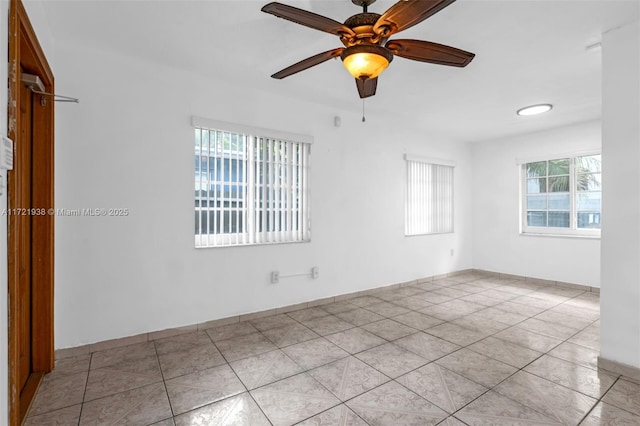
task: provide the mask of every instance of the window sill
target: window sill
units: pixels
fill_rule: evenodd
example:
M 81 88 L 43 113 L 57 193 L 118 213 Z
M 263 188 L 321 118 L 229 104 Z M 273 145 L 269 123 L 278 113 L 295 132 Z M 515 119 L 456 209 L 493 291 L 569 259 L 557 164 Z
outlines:
M 598 235 L 587 235 L 571 234 L 549 233 L 520 232 L 519 235 L 526 237 L 549 237 L 558 238 L 581 239 L 587 239 L 600 240 L 602 236 Z

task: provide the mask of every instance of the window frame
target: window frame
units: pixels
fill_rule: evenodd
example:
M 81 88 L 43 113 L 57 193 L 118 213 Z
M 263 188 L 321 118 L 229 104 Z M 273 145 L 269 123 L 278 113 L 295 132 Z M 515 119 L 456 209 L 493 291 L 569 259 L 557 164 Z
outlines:
M 601 150 L 590 150 L 552 155 L 547 156 L 522 159 L 517 160 L 519 175 L 519 186 L 520 190 L 519 199 L 519 205 L 520 235 L 529 236 L 552 236 L 567 237 L 590 238 L 600 238 L 601 234 L 601 228 L 596 229 L 592 228 L 578 228 L 577 196 L 579 192 L 577 186 L 577 177 L 576 162 L 577 158 L 586 156 L 601 155 Z M 548 162 L 563 159 L 569 159 L 569 171 L 570 225 L 568 228 L 560 227 L 545 227 L 531 226 L 527 225 L 527 195 L 531 195 L 527 192 L 527 177 L 525 169 L 526 164 L 544 161 Z M 602 204 L 599 212 L 602 216 Z M 549 178 L 548 171 L 545 178 Z M 602 195 L 602 186 L 599 191 Z M 547 212 L 549 212 L 547 204 Z
M 262 245 L 303 243 L 311 241 L 310 167 L 312 136 L 292 133 L 203 118 L 194 116 L 191 120 L 193 136 L 198 129 L 239 135 L 243 139 L 244 151 L 242 158 L 244 162 L 242 174 L 245 182 L 230 180 L 228 186 L 242 187 L 244 205 L 241 214 L 247 224 L 244 232 L 210 234 L 202 232 L 202 223 L 199 231 L 194 233 L 195 248 L 215 248 Z M 264 169 L 266 163 L 272 164 L 272 158 L 257 158 L 255 149 L 258 144 L 266 144 L 270 142 L 300 146 L 306 145 L 300 157 L 304 162 L 297 163 L 296 177 L 301 181 L 300 205 L 298 209 L 302 218 L 298 230 L 256 231 L 249 222 L 253 223 L 254 218 L 261 213 L 270 214 L 264 204 L 269 202 L 270 198 L 263 200 L 262 209 L 259 208 L 261 196 L 265 195 L 265 191 L 260 189 L 255 172 L 256 168 Z M 196 146 L 195 159 L 200 162 L 204 153 L 200 148 L 200 155 Z M 202 206 L 193 205 L 195 215 L 202 214 Z M 286 166 L 287 170 L 294 167 L 293 163 L 287 162 L 277 164 Z M 218 182 L 216 174 L 216 185 L 224 186 L 228 184 L 222 179 Z M 279 188 L 279 184 L 264 182 L 263 185 L 273 185 Z M 202 202 L 201 198 L 194 194 L 193 200 Z M 285 209 L 279 208 L 277 212 L 287 214 Z M 194 173 L 197 178 L 199 168 L 195 166 Z M 209 165 L 212 158 L 222 158 L 209 156 Z M 224 214 L 225 209 L 221 209 L 219 214 Z M 197 217 L 195 226 L 199 224 Z M 204 209 L 210 212 L 214 210 Z
M 456 163 L 453 161 L 441 159 L 416 156 L 415 155 L 405 154 L 405 198 L 404 221 L 404 237 L 412 237 L 430 235 L 453 234 L 455 231 L 455 171 Z M 413 219 L 409 216 L 412 214 L 411 201 L 411 191 L 412 193 L 410 174 L 410 163 L 412 162 L 432 166 L 445 167 L 450 168 L 451 172 L 450 181 L 450 197 L 447 197 L 451 204 L 448 207 L 450 217 L 448 219 L 451 227 L 445 230 L 425 231 L 410 231 L 410 223 Z M 429 200 L 425 199 L 423 209 L 427 210 L 426 204 Z

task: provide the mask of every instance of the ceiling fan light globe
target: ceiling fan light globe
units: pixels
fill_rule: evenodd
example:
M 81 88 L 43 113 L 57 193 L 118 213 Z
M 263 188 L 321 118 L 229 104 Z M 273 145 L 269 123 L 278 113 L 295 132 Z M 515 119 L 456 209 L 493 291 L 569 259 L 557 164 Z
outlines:
M 371 45 L 356 45 L 348 48 L 344 50 L 341 56 L 344 66 L 355 79 L 372 79 L 377 77 L 387 68 L 393 57 L 389 51 L 379 46 Z

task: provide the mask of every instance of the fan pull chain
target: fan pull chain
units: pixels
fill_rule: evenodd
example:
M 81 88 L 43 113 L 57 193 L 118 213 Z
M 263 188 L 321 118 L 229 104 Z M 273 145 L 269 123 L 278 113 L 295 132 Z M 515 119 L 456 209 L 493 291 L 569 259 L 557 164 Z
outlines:
M 363 106 L 363 111 L 362 122 L 365 122 L 366 121 L 365 114 L 365 103 L 364 98 L 362 102 Z

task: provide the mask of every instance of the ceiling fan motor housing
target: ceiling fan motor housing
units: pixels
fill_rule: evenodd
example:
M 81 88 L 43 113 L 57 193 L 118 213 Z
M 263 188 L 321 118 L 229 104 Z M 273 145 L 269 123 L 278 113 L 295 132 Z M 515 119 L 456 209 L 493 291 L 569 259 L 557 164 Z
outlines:
M 354 4 L 358 6 L 368 6 L 375 2 L 377 0 L 351 0 L 353 4 Z
M 352 30 L 356 34 L 353 36 L 346 36 L 341 38 L 344 45 L 348 47 L 360 44 L 381 44 L 385 42 L 387 38 L 375 33 L 373 29 L 375 23 L 377 22 L 381 15 L 376 13 L 359 13 L 348 18 L 344 23 L 344 25 Z

